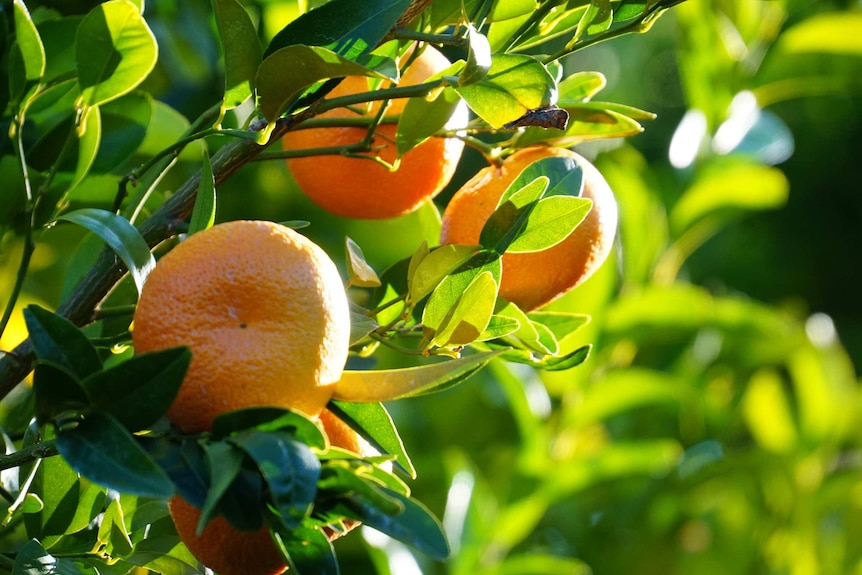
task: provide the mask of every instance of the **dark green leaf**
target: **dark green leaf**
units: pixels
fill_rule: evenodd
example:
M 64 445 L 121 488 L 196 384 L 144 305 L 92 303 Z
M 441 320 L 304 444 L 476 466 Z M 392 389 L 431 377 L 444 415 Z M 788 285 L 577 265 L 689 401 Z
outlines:
M 169 436 L 144 436 L 136 438 L 140 445 L 158 464 L 161 469 L 168 475 L 175 486 L 178 494 L 191 504 L 199 508 L 203 506 L 209 486 L 209 471 L 206 465 L 204 448 L 194 439 L 188 438 L 180 440 Z
M 350 505 L 361 519 L 364 524 L 380 531 L 398 540 L 410 545 L 436 559 L 443 560 L 449 556 L 449 546 L 441 526 L 433 514 L 419 502 L 394 492 L 388 492 L 388 495 L 402 503 L 404 511 L 396 515 L 388 515 L 359 497 L 351 501 Z
M 149 95 L 140 91 L 134 91 L 121 98 L 99 107 L 102 126 L 101 141 L 97 155 L 91 169 L 91 173 L 104 173 L 118 170 L 138 148 L 144 141 L 153 111 L 153 101 Z
M 326 440 L 317 423 L 296 412 L 276 407 L 262 406 L 241 409 L 221 414 L 214 419 L 212 427 L 212 436 L 220 438 L 236 433 L 251 430 L 270 432 L 276 431 L 288 433 L 295 439 L 317 449 L 323 450 L 326 446 Z
M 82 21 L 78 29 L 75 48 L 78 76 L 84 103 L 92 107 L 115 99 L 133 90 L 147 77 L 155 65 L 158 56 L 156 40 L 137 7 L 127 0 L 110 0 L 95 7 Z
M 101 485 L 119 491 L 143 496 L 168 497 L 174 493 L 174 485 L 165 473 L 122 425 L 109 415 L 94 411 L 74 428 L 60 431 L 56 440 L 57 449 L 73 469 L 85 477 Z
M 148 428 L 163 416 L 172 403 L 182 383 L 191 358 L 191 352 L 188 348 L 180 347 L 140 354 L 88 377 L 82 383 L 94 408 L 110 414 L 131 431 L 140 431 Z
M 17 47 L 23 58 L 26 81 L 39 81 L 44 74 L 46 66 L 46 54 L 40 35 L 23 0 L 14 0 L 14 25 Z
M 552 104 L 556 92 L 555 79 L 538 60 L 526 55 L 515 55 L 499 54 L 494 56 L 488 74 L 481 80 L 466 86 L 455 86 L 456 90 L 475 113 L 494 128 L 502 128 L 505 124 L 521 117 L 529 111 Z
M 256 30 L 248 14 L 242 4 L 236 0 L 213 0 L 214 13 L 224 57 L 225 77 L 225 93 L 223 103 L 223 110 L 232 109 L 246 101 L 255 91 L 255 76 L 262 57 L 262 51 Z
M 210 442 L 203 445 L 210 474 L 210 485 L 205 502 L 201 510 L 201 514 L 198 526 L 198 534 L 200 534 L 206 524 L 213 516 L 219 502 L 240 473 L 244 458 L 244 453 L 236 447 L 228 443 L 222 442 Z
M 41 360 L 53 363 L 63 367 L 75 376 L 82 379 L 93 373 L 101 370 L 102 365 L 97 352 L 84 334 L 71 322 L 36 305 L 30 305 L 23 312 L 33 347 L 37 357 Z
M 291 572 L 301 575 L 339 575 L 340 571 L 333 546 L 325 534 L 319 529 L 303 527 L 290 527 L 277 523 L 274 527 L 274 541 L 287 561 Z
M 320 462 L 307 445 L 294 440 L 286 434 L 249 431 L 233 436 L 231 440 L 246 452 L 257 465 L 267 485 L 272 502 L 286 524 L 296 528 L 312 507 L 316 493 L 316 484 L 320 474 Z
M 325 466 L 322 470 L 321 477 L 318 483 L 322 499 L 334 499 L 359 497 L 367 504 L 388 515 L 395 515 L 404 511 L 404 507 L 399 500 L 391 497 L 387 490 L 375 482 L 362 475 L 358 475 L 355 470 L 342 463 L 333 463 Z
M 407 453 L 397 429 L 385 407 L 380 403 L 362 403 L 346 402 L 334 400 L 327 407 L 340 418 L 357 431 L 377 449 L 383 453 L 395 455 L 395 460 L 412 478 L 416 478 L 416 471 Z
M 40 361 L 35 367 L 33 384 L 35 396 L 36 421 L 41 425 L 53 420 L 58 416 L 68 411 L 81 412 L 88 408 L 90 403 L 86 393 L 82 387 L 80 381 L 64 367 L 53 363 Z
M 46 63 L 43 79 L 43 84 L 48 84 L 63 79 L 74 78 L 75 72 L 75 66 L 74 51 L 69 48 L 74 45 L 78 26 L 82 18 L 77 16 L 71 16 L 57 19 L 45 20 L 38 23 L 37 27 L 44 46 Z
M 152 255 L 147 244 L 138 231 L 128 220 L 109 211 L 93 208 L 83 208 L 58 217 L 58 219 L 76 223 L 99 235 L 117 254 L 126 265 L 134 281 L 139 293 L 150 272 L 155 266 L 155 260 Z
M 207 229 L 212 226 L 215 220 L 216 206 L 216 192 L 214 176 L 208 152 L 204 150 L 201 167 L 201 176 L 193 210 L 189 224 L 188 235 Z
M 351 60 L 371 51 L 390 30 L 404 11 L 410 5 L 410 0 L 366 0 L 359 2 L 352 0 L 334 0 L 304 14 L 289 24 L 273 38 L 264 55 L 266 57 L 284 47 L 294 45 L 320 46 L 326 47 Z
M 31 538 L 16 555 L 11 575 L 79 575 L 83 573 L 96 575 L 94 571 L 81 571 L 74 562 L 55 557 L 47 552 L 37 540 Z

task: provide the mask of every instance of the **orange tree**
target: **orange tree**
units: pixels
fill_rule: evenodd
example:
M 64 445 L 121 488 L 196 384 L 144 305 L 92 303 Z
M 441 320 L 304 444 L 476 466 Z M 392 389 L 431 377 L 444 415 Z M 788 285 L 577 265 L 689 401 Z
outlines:
M 815 565 L 822 556 L 835 573 L 859 560 L 859 550 L 820 525 L 857 526 L 833 502 L 861 488 L 841 472 L 852 467 L 853 376 L 823 317 L 803 325 L 783 312 L 695 287 L 681 279 L 688 257 L 731 216 L 747 209 L 775 207 L 786 197 L 786 180 L 751 138 L 727 138 L 761 117 L 741 116 L 747 94 L 778 102 L 794 72 L 737 61 L 726 45 L 729 22 L 758 57 L 775 40 L 782 17 L 778 3 L 694 1 L 677 8 L 692 56 L 681 61 L 694 114 L 678 129 L 670 160 L 678 170 L 700 167 L 671 200 L 637 154 L 623 145 L 598 164 L 622 203 L 620 229 L 624 250 L 610 260 L 626 269 L 618 294 L 612 266 L 605 266 L 571 298 L 530 313 L 499 296 L 506 253 L 545 251 L 559 245 L 589 214 L 586 174 L 574 161 L 553 157 L 531 165 L 505 190 L 474 245 L 439 245 L 440 214 L 451 195 L 436 188 L 407 218 L 367 227 L 311 209 L 295 194 L 287 208 L 278 193 L 290 177 L 284 159 L 320 160 L 316 169 L 331 182 L 332 156 L 384 168 L 385 178 L 430 141 L 467 146 L 458 182 L 528 146 L 561 146 L 633 135 L 654 115 L 623 103 L 595 101 L 606 84 L 601 71 L 572 71 L 573 54 L 603 41 L 647 30 L 678 0 L 566 1 L 396 0 L 135 2 L 131 0 L 67 3 L 14 1 L 3 5 L 3 108 L 8 137 L 0 151 L 0 229 L 4 259 L 0 369 L 4 442 L 0 571 L 195 573 L 202 568 L 172 524 L 166 500 L 184 498 L 203 538 L 207 523 L 272 542 L 277 559 L 298 573 L 334 573 L 339 569 L 330 535 L 358 521 L 416 549 L 429 572 L 442 559 L 453 573 L 579 572 L 589 563 L 612 572 L 711 572 L 733 558 L 737 572 Z M 135 354 L 130 333 L 138 297 L 157 261 L 187 236 L 208 233 L 216 219 L 278 219 L 315 239 L 339 263 L 351 302 L 350 356 L 327 406 L 381 454 L 346 452 L 313 413 L 268 404 L 220 413 L 208 429 L 185 434 L 165 417 L 193 360 L 194 343 Z M 824 20 L 777 43 L 779 56 L 835 44 L 824 40 L 857 25 Z M 422 449 L 434 436 L 468 445 L 494 441 L 506 454 L 483 469 L 460 452 Z M 335 128 L 351 128 L 357 141 L 281 150 L 286 135 Z M 452 65 L 418 83 L 407 81 L 415 53 L 443 50 Z M 416 403 L 440 416 L 432 434 L 412 417 L 396 428 L 388 412 Z M 377 571 L 397 571 L 402 548 L 367 537 Z M 472 377 L 468 407 L 452 404 L 445 391 Z M 511 414 L 483 427 L 501 394 Z M 225 573 L 250 567 L 244 554 L 217 564 Z M 469 123 L 448 123 L 458 106 L 470 108 Z M 243 205 L 251 191 L 264 195 L 266 207 Z M 799 416 L 788 406 L 787 387 L 798 390 Z M 368 90 L 338 90 L 344 77 Z M 430 512 L 445 507 L 444 526 Z

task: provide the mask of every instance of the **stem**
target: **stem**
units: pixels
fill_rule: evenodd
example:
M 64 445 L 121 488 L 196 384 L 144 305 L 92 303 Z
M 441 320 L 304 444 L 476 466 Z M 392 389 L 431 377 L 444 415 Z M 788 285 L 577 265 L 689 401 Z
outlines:
M 443 45 L 466 46 L 466 42 L 463 37 L 453 34 L 442 34 L 426 33 L 404 28 L 400 28 L 395 30 L 393 36 L 395 39 L 416 41 L 432 44 Z
M 4 455 L 0 456 L 0 470 L 4 470 L 19 466 L 41 459 L 53 456 L 58 455 L 54 440 L 49 440 L 43 442 L 34 444 L 26 448 L 8 455 Z

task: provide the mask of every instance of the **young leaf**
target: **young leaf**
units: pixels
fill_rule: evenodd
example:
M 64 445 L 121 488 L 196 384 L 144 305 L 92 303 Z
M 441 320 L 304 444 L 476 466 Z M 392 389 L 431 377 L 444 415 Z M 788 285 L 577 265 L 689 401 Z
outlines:
M 384 490 L 391 497 L 401 502 L 404 509 L 402 513 L 395 515 L 388 515 L 358 496 L 351 500 L 349 505 L 357 514 L 364 524 L 378 530 L 427 554 L 434 559 L 443 560 L 449 556 L 449 546 L 441 525 L 429 510 L 420 503 L 393 491 Z
M 182 383 L 192 355 L 188 348 L 180 347 L 140 354 L 88 377 L 81 384 L 87 393 L 94 408 L 110 414 L 132 432 L 147 429 L 163 416 L 172 403 Z
M 129 92 L 136 87 L 147 77 L 154 67 L 158 57 L 156 40 L 137 7 L 128 0 L 112 0 L 96 5 L 84 18 L 78 28 L 75 49 L 78 77 L 84 103 L 91 107 L 108 102 Z
M 346 260 L 348 280 L 348 284 L 363 287 L 376 287 L 381 285 L 380 279 L 376 273 L 367 262 L 359 245 L 349 237 L 345 237 Z
M 415 267 L 414 271 L 408 277 L 408 288 L 411 301 L 418 302 L 427 295 L 431 293 L 445 277 L 467 262 L 479 252 L 479 247 L 455 244 L 438 247 L 426 255 Z
M 37 422 L 41 425 L 53 420 L 58 416 L 68 411 L 82 412 L 90 406 L 89 400 L 79 380 L 64 367 L 50 362 L 40 361 L 35 368 L 33 379 L 33 385 L 35 397 L 35 413 Z
M 165 473 L 122 425 L 110 415 L 94 411 L 72 429 L 61 430 L 56 439 L 57 449 L 73 469 L 90 480 L 117 491 L 144 496 L 167 498 L 174 493 L 174 485 Z
M 224 57 L 225 77 L 225 92 L 222 106 L 223 110 L 235 108 L 247 100 L 254 93 L 256 72 L 262 57 L 262 51 L 256 30 L 245 8 L 236 0 L 213 0 L 214 14 Z
M 340 571 L 334 548 L 326 535 L 319 529 L 299 526 L 291 528 L 284 525 L 275 521 L 273 539 L 290 568 L 290 571 L 302 575 L 339 575 Z
M 331 411 L 366 438 L 374 446 L 384 453 L 392 454 L 396 457 L 395 461 L 408 473 L 410 477 L 415 479 L 416 471 L 407 453 L 400 436 L 388 412 L 381 403 L 359 403 L 334 400 L 327 406 Z
M 201 176 L 193 210 L 190 220 L 188 234 L 190 235 L 203 230 L 210 228 L 213 224 L 215 220 L 216 206 L 216 192 L 214 176 L 208 152 L 204 150 L 201 167 Z
M 498 129 L 507 123 L 521 117 L 530 110 L 553 104 L 556 99 L 555 80 L 544 65 L 531 56 L 521 55 L 498 54 L 493 56 L 492 64 L 486 76 L 481 80 L 466 86 L 456 86 L 455 89 L 475 113 L 494 128 Z
M 283 47 L 294 45 L 321 46 L 329 48 L 352 60 L 374 49 L 394 25 L 402 14 L 410 4 L 412 0 L 366 0 L 359 2 L 352 0 L 333 0 L 300 16 L 274 36 L 263 57 L 267 57 Z
M 285 434 L 250 431 L 233 436 L 231 441 L 240 447 L 254 460 L 267 484 L 272 503 L 279 512 L 285 524 L 291 527 L 297 527 L 313 506 L 316 493 L 316 484 L 320 474 L 320 462 L 307 445 L 292 439 Z
M 147 277 L 155 266 L 155 261 L 146 243 L 138 231 L 128 220 L 109 211 L 93 208 L 83 208 L 58 217 L 58 219 L 76 223 L 99 235 L 117 254 L 126 265 L 134 281 L 139 294 Z
M 17 47 L 23 59 L 26 81 L 39 81 L 45 73 L 46 65 L 46 53 L 39 33 L 23 0 L 14 0 L 14 28 Z
M 485 270 L 478 274 L 466 288 L 457 302 L 439 326 L 425 326 L 436 331 L 430 344 L 442 347 L 467 345 L 475 340 L 487 327 L 494 309 L 497 297 L 498 285 L 491 271 Z
M 540 176 L 512 194 L 504 193 L 504 198 L 485 223 L 480 233 L 479 241 L 482 246 L 499 254 L 503 254 L 522 232 L 532 211 L 546 192 L 549 182 L 548 177 Z
M 566 196 L 554 196 L 541 199 L 530 212 L 523 229 L 505 250 L 511 253 L 536 252 L 550 248 L 567 238 L 586 217 L 592 206 L 591 199 Z
M 516 332 L 520 327 L 519 321 L 513 318 L 501 316 L 493 313 L 486 328 L 475 341 L 487 341 L 507 336 Z
M 359 371 L 345 370 L 340 381 L 336 385 L 332 399 L 347 402 L 378 402 L 422 395 L 450 388 L 464 381 L 484 367 L 494 357 L 503 351 L 494 351 L 469 355 L 458 359 L 440 362 L 424 366 L 386 370 L 365 370 Z
M 267 56 L 260 65 L 256 79 L 260 109 L 266 119 L 273 122 L 310 87 L 323 80 L 348 76 L 375 76 L 384 77 L 380 73 L 356 63 L 326 48 L 301 45 L 292 45 L 280 49 Z M 283 72 L 287 69 L 291 70 L 290 75 Z
M 23 313 L 35 354 L 41 360 L 56 364 L 67 370 L 76 377 L 82 379 L 102 369 L 102 363 L 95 348 L 80 329 L 66 319 L 34 304 L 25 309 Z

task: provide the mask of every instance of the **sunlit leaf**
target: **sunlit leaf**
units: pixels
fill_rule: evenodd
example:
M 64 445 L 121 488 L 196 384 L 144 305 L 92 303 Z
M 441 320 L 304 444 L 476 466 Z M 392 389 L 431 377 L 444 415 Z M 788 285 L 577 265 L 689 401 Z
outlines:
M 512 253 L 533 252 L 548 249 L 556 245 L 570 235 L 579 224 L 586 218 L 592 207 L 592 201 L 588 199 L 568 196 L 552 196 L 539 201 L 530 214 L 523 230 L 508 247 L 506 251 Z
M 15 39 L 22 58 L 25 72 L 25 80 L 30 81 L 37 81 L 44 75 L 46 67 L 46 55 L 41 36 L 38 31 L 23 0 L 13 0 Z
M 224 57 L 225 77 L 225 91 L 222 109 L 231 109 L 241 104 L 254 93 L 257 68 L 262 58 L 262 51 L 256 30 L 245 8 L 236 0 L 213 0 L 214 13 Z
M 779 37 L 775 49 L 779 53 L 790 56 L 808 52 L 857 56 L 862 55 L 862 14 L 845 12 L 830 12 L 814 15 L 805 19 L 783 32 Z
M 453 244 L 439 247 L 430 252 L 415 266 L 415 270 L 411 273 L 408 284 L 409 293 L 412 301 L 417 302 L 432 292 L 443 279 L 462 265 L 479 252 L 479 247 Z
M 441 347 L 466 345 L 472 342 L 484 332 L 487 327 L 494 309 L 497 295 L 498 285 L 491 271 L 485 270 L 480 273 L 467 285 L 457 303 L 446 316 L 441 324 L 436 326 L 426 324 L 427 328 L 433 329 L 435 333 L 431 343 Z
M 347 266 L 348 284 L 361 287 L 376 287 L 382 285 L 377 274 L 367 262 L 363 253 L 359 245 L 349 237 L 345 237 L 346 262 Z
M 459 86 L 466 86 L 478 82 L 485 78 L 491 69 L 492 63 L 492 59 L 491 48 L 487 38 L 476 30 L 472 25 L 469 25 L 467 31 L 467 37 L 469 44 L 469 49 L 468 56 L 465 68 L 459 75 L 458 82 Z
M 379 403 L 360 403 L 336 400 L 331 403 L 329 408 L 341 419 L 353 427 L 358 427 L 361 433 L 377 448 L 396 457 L 396 461 L 412 478 L 416 478 L 416 471 L 406 451 L 400 436 L 389 414 L 383 405 Z

